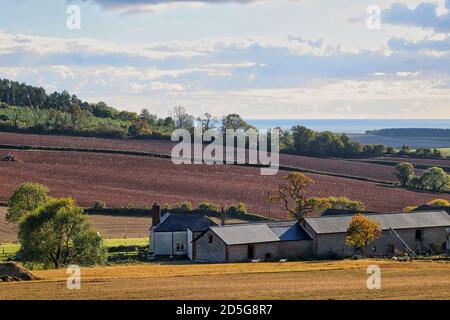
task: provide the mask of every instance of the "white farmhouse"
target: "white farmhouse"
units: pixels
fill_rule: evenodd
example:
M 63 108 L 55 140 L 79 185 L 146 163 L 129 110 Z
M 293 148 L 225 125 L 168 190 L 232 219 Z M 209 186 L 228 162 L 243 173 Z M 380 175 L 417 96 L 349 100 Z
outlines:
M 166 213 L 161 219 L 161 209 L 159 205 L 153 204 L 152 226 L 150 229 L 150 246 L 149 250 L 150 254 L 157 256 L 188 256 L 191 260 L 193 255 L 192 242 L 193 239 L 213 226 L 217 226 L 218 225 L 205 216 L 200 214 L 182 214 Z

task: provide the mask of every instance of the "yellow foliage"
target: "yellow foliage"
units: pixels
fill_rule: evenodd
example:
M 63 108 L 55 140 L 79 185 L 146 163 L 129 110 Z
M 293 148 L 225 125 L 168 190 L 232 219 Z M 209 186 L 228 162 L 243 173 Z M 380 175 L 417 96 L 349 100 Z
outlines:
M 404 208 L 403 211 L 406 212 L 411 212 L 418 208 L 418 206 L 408 206 Z
M 450 201 L 449 201 L 445 199 L 436 199 L 431 201 L 427 204 L 430 206 L 450 206 Z
M 347 231 L 346 243 L 350 246 L 366 249 L 367 245 L 372 242 L 376 239 L 380 237 L 382 231 L 380 226 L 378 222 L 369 218 L 362 214 L 358 214 L 353 217 Z

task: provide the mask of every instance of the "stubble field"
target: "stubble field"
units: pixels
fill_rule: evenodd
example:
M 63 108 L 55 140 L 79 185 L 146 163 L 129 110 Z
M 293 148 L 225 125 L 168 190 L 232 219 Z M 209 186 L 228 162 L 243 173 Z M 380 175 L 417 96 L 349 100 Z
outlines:
M 33 272 L 43 280 L 38 281 L 14 283 L 0 283 L 0 299 L 170 299 L 221 299 L 225 300 L 244 299 L 418 299 L 450 299 L 450 263 L 412 262 L 394 262 L 383 260 L 369 260 L 355 261 L 346 260 L 342 261 L 300 262 L 276 263 L 199 265 L 195 264 L 179 265 L 159 265 L 153 264 L 107 267 L 85 268 L 81 269 L 81 290 L 68 290 L 66 286 L 67 275 L 65 270 L 50 270 Z M 367 290 L 367 266 L 377 264 L 381 270 L 381 290 Z

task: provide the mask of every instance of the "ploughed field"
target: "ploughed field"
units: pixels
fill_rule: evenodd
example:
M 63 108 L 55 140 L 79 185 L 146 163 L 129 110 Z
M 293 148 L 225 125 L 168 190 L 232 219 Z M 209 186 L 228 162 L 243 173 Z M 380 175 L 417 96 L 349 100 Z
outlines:
M 170 154 L 175 142 L 166 141 L 132 140 L 109 139 L 65 136 L 24 134 L 0 132 L 0 144 L 13 145 L 20 145 L 40 147 L 63 147 L 78 148 L 101 149 L 110 149 L 124 151 L 134 151 L 166 154 Z M 383 182 L 391 182 L 395 180 L 393 167 L 376 164 L 335 159 L 328 159 L 294 155 L 280 154 L 280 165 L 310 171 L 314 173 L 319 173 L 337 175 L 360 178 Z M 419 175 L 421 171 L 417 170 Z
M 74 197 L 81 206 L 92 206 L 95 200 L 105 201 L 108 206 L 115 207 L 131 205 L 138 206 L 148 206 L 154 202 L 167 203 L 190 201 L 195 205 L 203 201 L 213 202 L 224 206 L 244 202 L 250 211 L 262 215 L 269 215 L 268 197 L 281 182 L 288 171 L 280 171 L 276 176 L 260 176 L 260 168 L 238 166 L 218 165 L 176 165 L 167 159 L 137 156 L 95 153 L 40 151 L 14 151 L 21 162 L 0 162 L 0 201 L 7 201 L 18 186 L 22 183 L 28 181 L 41 183 L 50 187 L 52 195 L 60 197 L 69 196 Z M 366 204 L 367 210 L 386 212 L 399 211 L 409 205 L 420 205 L 443 195 L 403 189 L 383 184 L 315 174 L 308 174 L 315 182 L 310 189 L 309 196 L 319 197 L 336 196 L 346 196 L 352 199 L 362 201 Z M 270 203 L 270 213 L 272 217 L 285 218 L 285 213 L 279 205 Z
M 421 299 L 450 299 L 450 264 L 431 262 L 398 262 L 383 260 L 345 260 L 339 261 L 268 263 L 160 265 L 152 264 L 87 268 L 82 269 L 82 282 L 80 290 L 68 290 L 66 269 L 52 270 L 32 271 L 34 275 L 43 280 L 34 281 L 0 283 L 0 300 L 13 299 L 177 299 L 217 299 L 224 300 L 247 299 Z M 367 269 L 368 265 L 377 265 L 381 268 L 382 281 L 380 290 L 368 290 L 367 285 Z

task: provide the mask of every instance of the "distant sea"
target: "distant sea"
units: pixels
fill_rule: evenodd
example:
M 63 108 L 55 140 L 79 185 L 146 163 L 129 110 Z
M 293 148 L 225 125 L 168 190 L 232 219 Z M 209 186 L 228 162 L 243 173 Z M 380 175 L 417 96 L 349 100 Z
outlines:
M 367 130 L 371 130 L 389 128 L 437 128 L 450 129 L 450 119 L 446 120 L 363 120 L 356 119 L 346 120 L 337 120 L 333 119 L 329 120 L 323 120 L 319 119 L 315 120 L 307 119 L 299 119 L 261 120 L 249 119 L 245 120 L 259 129 L 266 129 L 280 127 L 283 129 L 289 129 L 293 126 L 298 125 L 304 126 L 316 131 L 331 131 L 337 133 L 360 134 L 364 134 Z
M 315 131 L 331 131 L 337 133 L 347 133 L 352 139 L 364 144 L 381 144 L 399 148 L 404 145 L 408 145 L 414 148 L 418 148 L 422 147 L 429 148 L 450 148 L 450 140 L 446 139 L 420 138 L 393 138 L 375 135 L 369 135 L 364 133 L 368 130 L 382 129 L 389 128 L 433 128 L 450 129 L 450 120 L 369 120 L 309 120 L 297 119 L 275 120 L 250 120 L 248 122 L 259 129 L 268 129 L 278 127 L 285 129 L 289 129 L 293 126 L 300 125 L 307 127 Z

